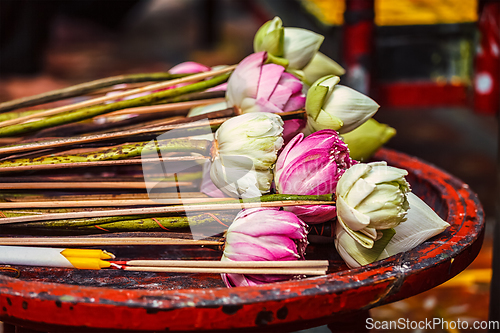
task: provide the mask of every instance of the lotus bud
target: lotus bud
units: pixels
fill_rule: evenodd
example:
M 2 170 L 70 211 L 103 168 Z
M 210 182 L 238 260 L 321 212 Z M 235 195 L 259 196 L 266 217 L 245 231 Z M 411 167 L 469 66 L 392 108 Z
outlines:
M 199 73 L 209 71 L 211 70 L 211 68 L 202 64 L 190 61 L 186 62 L 184 62 L 177 65 L 171 68 L 168 72 L 172 74 L 180 74 Z
M 283 57 L 284 45 L 284 30 L 281 19 L 278 17 L 274 17 L 274 19 L 265 23 L 260 27 L 255 36 L 253 42 L 254 52 L 260 52 L 265 51 L 274 56 L 279 57 Z
M 295 137 L 288 143 L 280 154 L 276 163 L 274 178 L 277 192 L 283 194 L 316 195 L 335 193 L 338 181 L 345 171 L 356 163 L 350 158 L 347 146 L 334 130 L 323 130 L 306 137 L 301 133 Z M 284 208 L 294 213 L 306 223 L 318 223 L 328 221 L 336 216 L 336 208 L 332 205 L 316 205 L 312 206 L 299 206 Z
M 373 162 L 366 164 L 362 163 L 354 165 L 343 174 L 337 184 L 336 199 L 338 223 L 343 227 L 345 231 L 363 246 L 367 248 L 372 248 L 375 241 L 381 236 L 378 231 L 395 227 L 405 220 L 409 205 L 406 195 L 411 189 L 404 177 L 408 174 L 406 170 L 388 166 L 385 162 Z
M 310 85 L 319 79 L 323 77 L 328 75 L 341 76 L 345 74 L 345 69 L 332 59 L 320 52 L 317 52 L 309 63 L 302 71 L 302 79 Z
M 312 85 L 307 94 L 306 105 L 306 109 L 308 116 L 307 131 L 311 133 L 324 129 L 331 129 L 339 131 L 342 134 L 352 131 L 373 116 L 380 106 L 370 98 L 346 86 L 338 85 L 340 79 L 338 76 L 330 75 L 318 80 Z
M 367 160 L 382 146 L 396 134 L 396 130 L 388 125 L 377 122 L 375 119 L 371 118 L 355 129 L 342 135 L 344 142 L 348 145 L 351 158 L 359 161 L 363 161 Z
M 256 197 L 269 192 L 273 178 L 272 171 L 277 158 L 277 154 L 283 143 L 283 122 L 280 116 L 270 113 L 250 113 L 231 118 L 223 123 L 215 133 L 215 138 L 212 148 L 212 161 L 210 176 L 213 182 L 221 191 L 230 196 L 243 198 Z
M 252 54 L 241 61 L 231 75 L 227 83 L 226 99 L 228 107 L 235 107 L 240 113 L 259 112 L 271 112 L 275 113 L 298 110 L 304 107 L 305 103 L 305 96 L 302 92 L 302 82 L 291 74 L 285 72 L 284 67 L 276 64 L 264 64 L 267 58 L 267 52 L 261 52 Z
M 308 30 L 300 28 L 286 27 L 284 29 L 280 17 L 276 17 L 272 20 L 267 22 L 259 29 L 254 38 L 254 52 L 268 51 L 272 61 L 281 64 L 289 69 L 296 70 L 301 70 L 310 62 L 318 51 L 324 39 L 323 36 Z
M 287 261 L 304 259 L 304 255 L 307 244 L 307 233 L 306 224 L 292 213 L 275 209 L 255 208 L 257 209 L 246 209 L 240 212 L 227 230 L 225 246 L 221 261 Z M 289 275 L 257 275 L 221 274 L 227 287 L 250 286 L 287 280 L 294 277 Z

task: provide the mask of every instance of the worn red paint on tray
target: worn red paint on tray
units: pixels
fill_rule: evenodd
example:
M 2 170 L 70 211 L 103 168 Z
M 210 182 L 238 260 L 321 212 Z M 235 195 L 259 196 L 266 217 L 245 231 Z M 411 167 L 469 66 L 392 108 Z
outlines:
M 0 276 L 0 320 L 36 329 L 65 332 L 90 331 L 230 331 L 256 330 L 261 331 L 294 330 L 328 323 L 362 310 L 415 295 L 448 280 L 463 270 L 478 255 L 484 234 L 483 210 L 475 194 L 461 181 L 442 171 L 415 158 L 383 148 L 376 156 L 376 160 L 386 160 L 391 165 L 407 169 L 409 173 L 408 179 L 414 192 L 425 200 L 439 214 L 452 225 L 446 231 L 413 250 L 361 268 L 348 270 L 331 245 L 312 245 L 307 254 L 311 259 L 326 258 L 331 261 L 332 272 L 326 276 L 253 287 L 225 288 L 218 275 L 123 272 L 112 270 L 90 271 L 58 269 L 32 269 L 21 267 L 21 279 Z M 135 257 L 193 259 L 201 257 L 215 259 L 221 255 L 216 249 L 188 247 L 170 247 L 153 246 L 140 249 L 127 247 L 106 248 L 124 259 Z

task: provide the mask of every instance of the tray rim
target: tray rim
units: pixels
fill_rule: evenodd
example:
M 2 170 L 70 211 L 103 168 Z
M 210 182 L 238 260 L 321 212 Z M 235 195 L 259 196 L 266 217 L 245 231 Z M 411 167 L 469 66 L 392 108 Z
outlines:
M 72 327 L 112 330 L 151 331 L 168 328 L 172 331 L 233 330 L 256 327 L 274 330 L 278 327 L 299 327 L 295 324 L 328 321 L 349 313 L 370 308 L 411 296 L 432 288 L 456 275 L 469 265 L 479 252 L 484 234 L 484 214 L 476 194 L 463 182 L 437 167 L 412 156 L 382 147 L 373 158 L 377 160 L 387 160 L 390 165 L 404 168 L 418 177 L 425 177 L 430 185 L 439 189 L 448 207 L 449 213 L 447 219 L 457 230 L 452 234 L 440 235 L 412 250 L 363 267 L 300 280 L 275 283 L 253 287 L 165 290 L 114 289 L 103 287 L 78 286 L 48 282 L 31 282 L 0 276 L 0 320 L 11 322 L 55 326 L 65 323 Z M 115 312 L 116 321 L 110 321 L 101 314 L 102 310 Z M 300 311 L 296 308 L 307 301 L 309 309 Z M 458 245 L 450 246 L 444 241 L 446 237 Z M 435 278 L 428 280 L 435 273 Z

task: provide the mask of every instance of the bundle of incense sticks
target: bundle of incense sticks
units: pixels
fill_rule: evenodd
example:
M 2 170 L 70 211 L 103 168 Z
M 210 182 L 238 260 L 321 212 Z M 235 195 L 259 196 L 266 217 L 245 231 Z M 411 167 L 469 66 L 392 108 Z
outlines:
M 242 274 L 274 274 L 297 275 L 323 275 L 327 273 L 329 264 L 328 260 L 273 261 L 241 261 L 237 262 L 229 261 L 187 260 L 136 260 L 122 261 L 108 260 L 116 258 L 113 254 L 103 250 L 91 249 L 53 248 L 17 246 L 0 246 L 0 264 L 9 265 L 70 268 L 98 270 L 105 268 L 114 268 L 126 271 L 139 271 L 173 273 L 200 273 L 219 274 L 223 273 Z
M 275 274 L 298 275 L 326 275 L 329 264 L 328 260 L 310 260 L 288 261 L 221 261 L 179 260 L 132 260 L 130 261 L 111 261 L 112 267 L 128 271 L 168 272 L 185 273 L 221 273 L 244 274 Z
M 102 268 L 110 267 L 110 263 L 104 259 L 115 259 L 114 255 L 108 252 L 102 250 L 86 249 L 56 248 L 35 247 L 15 246 L 0 246 L 0 264 L 9 265 L 43 266 L 50 267 L 74 268 L 83 269 L 91 269 L 98 270 Z

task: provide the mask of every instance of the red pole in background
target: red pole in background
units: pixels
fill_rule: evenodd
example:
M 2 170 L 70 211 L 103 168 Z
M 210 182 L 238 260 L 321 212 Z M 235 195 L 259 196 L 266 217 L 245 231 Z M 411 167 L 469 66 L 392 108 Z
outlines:
M 479 16 L 478 27 L 480 34 L 480 39 L 475 59 L 474 82 L 474 101 L 473 106 L 475 112 L 493 115 L 500 111 L 500 2 L 485 2 Z
M 346 69 L 346 73 L 347 85 L 367 95 L 370 95 L 371 66 L 371 61 L 373 53 L 374 33 L 374 0 L 348 0 L 344 2 L 346 6 L 344 15 L 343 38 L 343 58 Z

